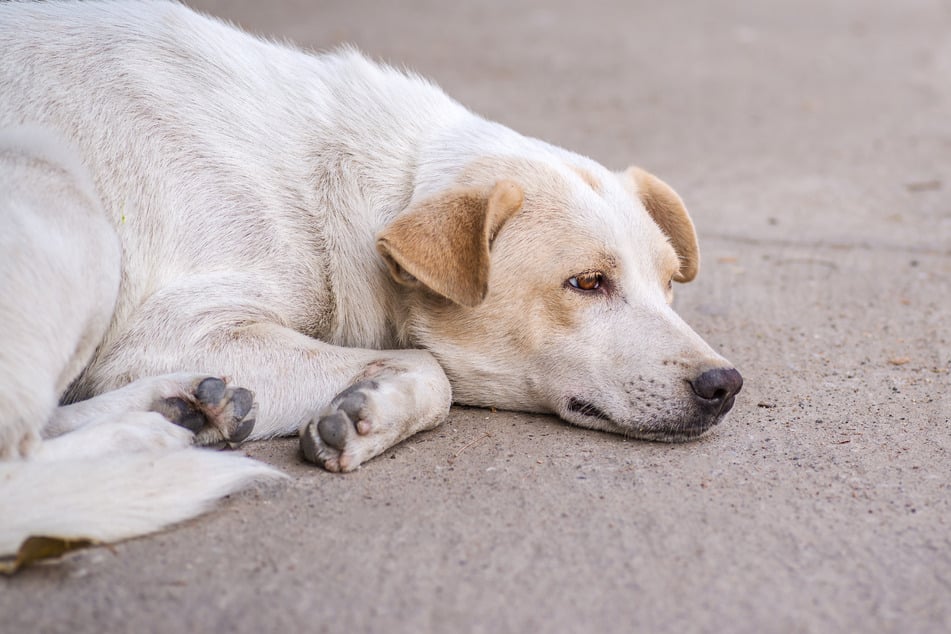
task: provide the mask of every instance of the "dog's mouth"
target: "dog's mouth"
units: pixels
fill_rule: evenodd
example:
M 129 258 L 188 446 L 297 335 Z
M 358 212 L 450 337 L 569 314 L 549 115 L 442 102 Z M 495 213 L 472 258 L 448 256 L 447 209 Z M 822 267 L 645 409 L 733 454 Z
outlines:
M 574 397 L 568 400 L 567 408 L 569 411 L 577 413 L 587 417 L 608 421 L 612 419 L 600 409 L 591 403 Z
M 585 417 L 589 422 L 574 420 L 575 424 L 583 426 L 612 431 L 626 436 L 643 440 L 673 443 L 690 441 L 701 437 L 724 418 L 729 408 L 726 404 L 715 416 L 705 416 L 687 421 L 673 421 L 666 425 L 653 428 L 635 428 L 619 427 L 607 413 L 592 403 L 577 397 L 572 397 L 567 400 L 566 411 Z M 594 421 L 603 421 L 601 425 Z

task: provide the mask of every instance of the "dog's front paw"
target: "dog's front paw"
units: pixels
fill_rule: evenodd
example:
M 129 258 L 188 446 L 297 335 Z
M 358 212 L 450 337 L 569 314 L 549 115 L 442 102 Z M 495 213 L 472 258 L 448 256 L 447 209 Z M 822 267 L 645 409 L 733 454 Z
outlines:
M 234 446 L 246 439 L 253 430 L 257 408 L 252 392 L 244 388 L 227 386 L 226 380 L 216 377 L 206 377 L 190 383 L 182 393 L 176 396 L 157 399 L 150 409 L 161 414 L 170 421 L 195 433 L 195 444 L 209 446 L 226 444 Z
M 333 472 L 351 471 L 367 460 L 381 453 L 392 444 L 393 438 L 399 436 L 398 431 L 381 418 L 377 403 L 381 398 L 383 391 L 379 382 L 374 380 L 366 380 L 354 384 L 336 396 L 329 406 L 301 429 L 301 449 L 305 458 Z

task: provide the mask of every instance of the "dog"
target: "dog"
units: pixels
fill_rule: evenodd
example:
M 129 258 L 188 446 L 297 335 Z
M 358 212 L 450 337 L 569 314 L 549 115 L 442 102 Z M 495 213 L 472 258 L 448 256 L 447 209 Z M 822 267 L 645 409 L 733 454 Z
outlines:
M 676 442 L 697 437 L 724 419 L 743 383 L 736 369 L 707 345 L 671 308 L 673 284 L 690 282 L 699 270 L 696 231 L 680 197 L 665 182 L 637 167 L 614 173 L 590 159 L 515 132 L 472 113 L 420 77 L 371 62 L 352 48 L 318 56 L 255 37 L 173 2 L 113 2 L 1 3 L 0 13 L 0 245 L 0 553 L 11 553 L 30 534 L 115 540 L 149 532 L 198 514 L 212 501 L 276 470 L 241 456 L 197 447 L 298 434 L 303 458 L 333 472 L 349 472 L 401 441 L 446 419 L 451 403 L 557 415 L 569 423 L 639 438 Z

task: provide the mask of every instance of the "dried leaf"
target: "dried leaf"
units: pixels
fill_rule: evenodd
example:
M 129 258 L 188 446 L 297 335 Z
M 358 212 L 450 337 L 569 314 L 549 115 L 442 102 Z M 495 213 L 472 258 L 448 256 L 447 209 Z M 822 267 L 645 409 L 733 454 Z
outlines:
M 57 558 L 70 551 L 91 546 L 97 544 L 93 540 L 81 538 L 66 538 L 43 536 L 31 536 L 22 543 L 15 557 L 11 557 L 0 559 L 0 574 L 11 575 L 26 566 L 43 560 Z

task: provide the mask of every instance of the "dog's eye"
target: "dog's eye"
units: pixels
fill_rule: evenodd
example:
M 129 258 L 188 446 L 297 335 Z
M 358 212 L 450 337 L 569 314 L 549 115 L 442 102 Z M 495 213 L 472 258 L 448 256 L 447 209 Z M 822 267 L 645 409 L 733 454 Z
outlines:
M 604 277 L 603 273 L 599 272 L 586 272 L 570 278 L 567 283 L 574 288 L 584 291 L 593 291 L 599 289 L 603 283 Z

